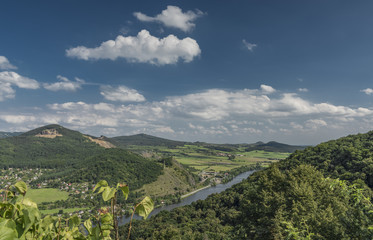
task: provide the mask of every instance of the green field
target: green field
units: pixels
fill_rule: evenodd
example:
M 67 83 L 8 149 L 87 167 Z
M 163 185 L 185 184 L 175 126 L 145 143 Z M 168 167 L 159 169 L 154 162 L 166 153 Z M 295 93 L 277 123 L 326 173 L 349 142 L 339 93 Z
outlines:
M 39 204 L 43 202 L 54 202 L 58 200 L 64 200 L 68 199 L 68 193 L 63 191 L 58 190 L 60 189 L 48 188 L 44 188 L 46 189 L 30 189 L 27 193 L 26 197 Z
M 179 162 L 195 169 L 195 173 L 202 171 L 214 171 L 218 172 L 223 171 L 228 171 L 232 169 L 253 164 L 260 163 L 268 164 L 268 163 L 284 159 L 290 155 L 290 153 L 262 151 L 264 150 L 257 150 L 246 152 L 244 148 L 237 148 L 233 151 L 222 151 L 209 148 L 205 146 L 191 145 L 185 144 L 187 145 L 170 148 L 163 146 L 128 146 L 128 149 L 139 153 L 144 152 L 152 152 L 161 156 L 172 156 Z M 234 155 L 234 159 L 229 159 L 228 154 Z
M 58 209 L 42 210 L 40 210 L 41 213 L 45 215 L 49 215 L 57 213 L 61 210 L 63 210 L 63 213 L 67 213 L 76 212 L 81 210 L 85 210 L 89 208 L 58 208 Z

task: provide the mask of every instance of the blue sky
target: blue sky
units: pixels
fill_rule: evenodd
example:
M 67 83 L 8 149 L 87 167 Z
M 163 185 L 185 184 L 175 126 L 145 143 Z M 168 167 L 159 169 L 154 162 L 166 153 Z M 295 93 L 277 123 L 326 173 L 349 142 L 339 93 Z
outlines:
M 251 0 L 221 1 L 117 1 L 70 0 L 62 1 L 14 1 L 6 0 L 1 3 L 0 40 L 0 131 L 23 131 L 54 123 L 92 135 L 116 136 L 143 133 L 179 140 L 233 143 L 264 141 L 276 141 L 293 144 L 314 144 L 346 135 L 373 130 L 373 102 L 373 1 L 255 1 Z

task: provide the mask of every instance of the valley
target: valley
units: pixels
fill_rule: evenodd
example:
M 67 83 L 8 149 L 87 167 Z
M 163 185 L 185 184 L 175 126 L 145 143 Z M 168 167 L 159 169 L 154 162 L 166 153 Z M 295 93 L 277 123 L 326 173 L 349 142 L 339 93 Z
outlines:
M 43 214 L 59 213 L 68 216 L 75 212 L 82 216 L 87 215 L 96 201 L 100 205 L 105 204 L 92 191 L 93 185 L 104 178 L 110 183 L 125 182 L 129 185 L 132 192 L 127 203 L 135 202 L 144 195 L 149 195 L 154 199 L 156 206 L 160 206 L 175 203 L 180 200 L 181 196 L 198 189 L 230 180 L 236 175 L 254 167 L 265 167 L 272 163 L 287 157 L 290 153 L 279 147 L 278 152 L 266 151 L 262 149 L 246 151 L 254 145 L 244 144 L 231 145 L 182 142 L 159 138 L 143 134 L 125 137 L 112 138 L 87 136 L 75 131 L 70 130 L 57 125 L 49 125 L 19 135 L 0 139 L 0 165 L 2 169 L 0 176 L 0 188 L 5 189 L 17 181 L 24 180 L 32 190 L 28 197 L 38 203 Z M 45 198 L 37 198 L 42 194 Z M 48 198 L 51 194 L 55 198 Z M 41 194 L 42 189 L 47 191 Z M 262 147 L 265 143 L 259 143 Z

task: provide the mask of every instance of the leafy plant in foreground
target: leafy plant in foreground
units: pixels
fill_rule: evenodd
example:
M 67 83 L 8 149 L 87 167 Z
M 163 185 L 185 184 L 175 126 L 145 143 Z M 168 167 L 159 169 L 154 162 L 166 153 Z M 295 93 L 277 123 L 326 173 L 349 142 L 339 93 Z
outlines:
M 110 201 L 111 207 L 101 208 L 96 215 L 92 215 L 82 224 L 82 220 L 76 215 L 64 220 L 60 217 L 47 216 L 42 219 L 36 203 L 25 197 L 27 190 L 26 184 L 22 181 L 18 182 L 4 190 L 0 191 L 3 196 L 2 202 L 0 204 L 0 240 L 12 240 L 19 239 L 23 240 L 34 239 L 50 240 L 54 239 L 81 240 L 110 240 L 113 233 L 115 240 L 119 240 L 116 203 L 118 195 L 118 192 L 122 192 L 126 200 L 130 191 L 127 184 L 119 184 L 115 187 L 110 187 L 106 181 L 102 179 L 95 187 L 93 191 L 98 190 L 98 194 L 102 193 L 102 197 L 105 202 Z M 154 207 L 154 202 L 148 197 L 146 197 L 134 207 L 134 211 L 145 218 L 150 214 Z M 128 237 L 131 235 L 129 231 Z

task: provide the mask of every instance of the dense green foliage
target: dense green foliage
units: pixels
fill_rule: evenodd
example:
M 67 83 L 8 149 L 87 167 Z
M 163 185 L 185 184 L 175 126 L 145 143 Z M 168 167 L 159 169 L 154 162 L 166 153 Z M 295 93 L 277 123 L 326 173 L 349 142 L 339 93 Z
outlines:
M 110 184 L 114 183 L 124 179 L 130 184 L 132 190 L 140 187 L 144 184 L 155 181 L 162 172 L 162 165 L 149 161 L 138 155 L 122 149 L 106 149 L 93 142 L 81 133 L 64 128 L 58 125 L 49 125 L 44 127 L 36 129 L 15 137 L 0 139 L 0 168 L 46 168 L 54 170 L 38 179 L 35 183 L 39 183 L 45 180 L 59 178 L 63 181 L 68 182 L 96 182 L 102 179 L 107 179 Z M 54 138 L 35 137 L 44 130 L 51 129 L 55 130 L 61 135 Z
M 126 181 L 131 187 L 131 189 L 136 189 L 147 183 L 155 181 L 160 174 L 163 168 L 161 164 L 157 164 L 151 161 L 149 161 L 138 155 L 121 149 L 105 149 L 100 153 L 89 157 L 83 162 L 76 164 L 73 172 L 68 176 L 66 176 L 66 181 L 79 182 L 89 181 L 90 182 L 96 182 L 102 179 L 108 179 L 108 183 L 113 183 L 118 182 L 122 179 L 126 179 Z
M 132 234 L 134 239 L 355 239 L 372 239 L 373 231 L 369 228 L 373 222 L 373 206 L 363 191 L 353 186 L 349 186 L 341 181 L 323 177 L 321 173 L 311 166 L 301 165 L 289 171 L 281 172 L 275 165 L 264 171 L 258 172 L 243 182 L 220 194 L 213 195 L 202 201 L 198 201 L 189 206 L 175 209 L 170 212 L 164 211 L 147 221 L 137 221 L 134 226 L 136 230 Z M 125 232 L 127 228 L 123 227 L 121 231 Z
M 363 181 L 371 188 L 373 188 L 373 131 L 363 134 L 352 135 L 320 144 L 314 147 L 309 147 L 302 151 L 296 151 L 286 160 L 281 162 L 281 167 L 284 169 L 289 169 L 297 165 L 306 163 L 314 166 L 326 175 L 334 178 L 338 178 L 352 182 L 354 181 L 358 182 Z
M 211 196 L 203 201 L 198 201 L 189 206 L 178 208 L 170 212 L 163 212 L 144 222 L 136 222 L 135 226 L 143 226 L 133 232 L 133 239 L 280 239 L 373 239 L 373 206 L 371 202 L 372 191 L 365 183 L 372 187 L 373 163 L 372 157 L 373 151 L 373 132 L 369 132 L 339 139 L 308 148 L 303 151 L 297 151 L 287 159 L 274 164 L 267 169 L 257 172 L 241 183 L 236 185 L 222 193 Z M 127 227 L 123 227 L 121 231 L 126 231 Z

